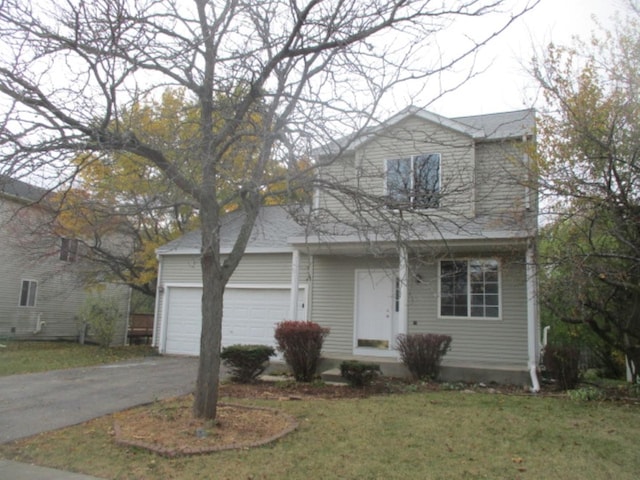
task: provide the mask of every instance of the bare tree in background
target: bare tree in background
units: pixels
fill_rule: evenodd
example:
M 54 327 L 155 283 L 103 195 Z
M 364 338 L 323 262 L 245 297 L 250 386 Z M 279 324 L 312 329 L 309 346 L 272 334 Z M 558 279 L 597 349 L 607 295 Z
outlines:
M 266 178 L 293 191 L 304 176 L 293 160 L 303 158 L 311 146 L 327 144 L 347 131 L 357 131 L 372 123 L 383 99 L 400 84 L 419 93 L 426 79 L 465 60 L 536 2 L 523 2 L 518 11 L 506 10 L 514 3 L 501 0 L 467 0 L 436 3 L 425 0 L 324 0 L 229 0 L 225 2 L 148 0 L 41 1 L 35 4 L 21 0 L 0 0 L 0 89 L 2 109 L 0 139 L 1 173 L 16 176 L 33 172 L 55 179 L 55 185 L 71 188 L 76 174 L 88 166 L 82 162 L 70 163 L 80 153 L 128 152 L 153 165 L 198 207 L 202 231 L 201 265 L 203 278 L 202 329 L 198 376 L 193 412 L 198 417 L 215 418 L 218 395 L 219 357 L 224 288 L 244 253 L 255 220 L 265 196 L 275 192 L 265 186 Z M 181 87 L 198 107 L 194 137 L 177 152 L 139 137 L 121 113 L 141 96 L 159 93 L 167 87 Z M 232 205 L 244 211 L 244 224 L 229 255 L 221 257 L 219 232 L 221 215 Z M 457 19 L 474 22 L 481 34 L 467 38 L 460 48 L 438 51 L 436 39 Z M 252 145 L 245 159 L 245 177 L 234 179 L 226 152 Z M 285 179 L 266 176 L 273 161 L 290 165 Z M 484 19 L 498 17 L 499 25 L 490 31 L 481 27 Z M 234 188 L 219 192 L 220 180 Z M 87 163 L 96 155 L 85 155 Z

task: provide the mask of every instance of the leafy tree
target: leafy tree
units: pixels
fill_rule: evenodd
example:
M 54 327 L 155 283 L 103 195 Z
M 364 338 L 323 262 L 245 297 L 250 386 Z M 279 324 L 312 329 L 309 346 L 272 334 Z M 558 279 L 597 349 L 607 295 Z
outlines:
M 198 226 L 198 204 L 192 201 L 186 201 L 183 193 L 166 179 L 157 167 L 139 155 L 119 151 L 103 155 L 85 153 L 76 157 L 75 161 L 80 168 L 72 183 L 73 187 L 51 197 L 57 215 L 55 229 L 60 236 L 79 239 L 83 245 L 79 254 L 90 262 L 84 278 L 87 283 L 100 282 L 107 278 L 128 284 L 135 290 L 154 297 L 157 272 L 156 248 Z M 198 179 L 198 164 L 189 158 L 190 143 L 197 133 L 194 129 L 198 115 L 198 108 L 186 99 L 184 90 L 166 89 L 159 100 L 138 101 L 122 114 L 122 118 L 136 136 L 150 145 L 165 149 L 172 162 L 189 166 L 191 178 Z M 244 178 L 246 157 L 253 156 L 249 144 L 258 145 L 255 140 L 225 154 L 230 158 L 228 177 L 219 176 L 218 193 L 223 197 L 232 194 L 236 183 Z M 273 205 L 293 196 L 282 196 L 283 185 L 281 180 L 272 185 L 267 181 L 264 189 L 275 193 L 267 201 Z M 283 178 L 286 170 L 284 165 L 272 162 L 266 178 Z M 307 200 L 303 191 L 293 192 L 299 201 Z M 237 204 L 229 204 L 228 209 L 237 209 Z M 258 112 L 251 121 L 260 121 Z
M 584 323 L 607 345 L 624 353 L 631 362 L 634 380 L 640 363 L 640 199 L 638 187 L 640 182 L 640 27 L 637 3 L 615 33 L 607 33 L 600 39 L 594 38 L 590 44 L 579 43 L 570 49 L 551 45 L 545 57 L 535 65 L 535 75 L 544 93 L 547 107 L 540 119 L 539 167 L 553 223 L 547 227 L 548 245 L 541 255 L 547 275 L 543 292 L 546 305 L 562 320 L 576 324 Z
M 202 234 L 201 264 L 203 285 L 201 345 L 194 408 L 197 417 L 216 418 L 224 289 L 242 257 L 261 205 L 277 194 L 295 192 L 308 177 L 298 169 L 298 159 L 310 157 L 310 149 L 371 125 L 382 100 L 402 84 L 405 92 L 420 92 L 426 80 L 470 57 L 536 2 L 523 1 L 519 10 L 504 12 L 505 0 L 460 0 L 438 4 L 427 0 L 319 0 L 291 1 L 271 0 L 185 1 L 169 0 L 72 0 L 63 3 L 45 0 L 34 6 L 21 0 L 0 0 L 0 101 L 4 107 L 0 119 L 0 160 L 5 174 L 24 170 L 55 173 L 63 184 L 93 163 L 95 157 L 111 159 L 114 154 L 141 157 L 197 208 Z M 144 135 L 131 119 L 142 93 L 150 99 L 168 87 L 182 88 L 193 111 L 178 120 L 188 134 L 186 142 L 165 144 Z M 494 31 L 468 29 L 465 37 L 446 51 L 432 48 L 441 33 L 457 18 L 479 23 L 486 16 L 497 16 L 501 25 Z M 242 210 L 244 221 L 229 255 L 220 252 L 221 217 L 233 207 Z M 274 163 L 288 167 L 282 175 L 273 175 Z M 280 192 L 264 187 L 279 184 Z

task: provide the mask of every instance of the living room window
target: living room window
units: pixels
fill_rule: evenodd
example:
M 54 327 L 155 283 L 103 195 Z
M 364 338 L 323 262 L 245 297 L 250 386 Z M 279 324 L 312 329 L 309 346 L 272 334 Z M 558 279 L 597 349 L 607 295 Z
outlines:
M 60 260 L 70 262 L 75 262 L 77 258 L 78 246 L 78 240 L 69 238 L 61 237 Z
M 21 306 L 27 307 L 31 307 L 35 306 L 36 301 L 37 287 L 37 282 L 32 280 L 22 280 L 19 304 Z
M 440 317 L 483 318 L 500 318 L 500 270 L 498 261 L 490 259 L 471 259 L 469 260 L 444 260 L 440 262 Z
M 431 153 L 398 159 L 386 160 L 386 178 L 385 191 L 389 207 L 398 209 L 409 208 L 413 209 L 434 208 L 439 207 L 440 179 L 440 163 L 441 157 L 439 153 Z

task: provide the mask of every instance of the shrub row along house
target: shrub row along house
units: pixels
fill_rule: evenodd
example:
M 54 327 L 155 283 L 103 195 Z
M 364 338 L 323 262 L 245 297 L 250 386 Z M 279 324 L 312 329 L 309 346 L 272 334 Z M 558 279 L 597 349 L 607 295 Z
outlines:
M 85 262 L 82 254 L 83 244 L 77 239 L 61 237 L 55 233 L 54 214 L 48 207 L 46 198 L 49 191 L 15 179 L 0 175 L 0 339 L 77 340 L 85 327 L 79 314 L 87 296 Z M 129 295 L 128 287 L 106 283 L 101 291 L 116 301 L 122 316 L 116 326 L 113 341 L 117 344 L 124 344 L 126 340 L 126 317 Z
M 537 200 L 527 153 L 535 144 L 533 111 L 529 110 L 450 119 L 411 107 L 361 135 L 317 152 L 318 172 L 312 207 L 308 208 L 263 207 L 245 254 L 225 293 L 222 345 L 245 343 L 273 345 L 274 324 L 285 319 L 310 320 L 330 329 L 322 354 L 327 359 L 377 359 L 387 372 L 399 361 L 394 338 L 401 333 L 436 333 L 452 335 L 451 349 L 443 361 L 443 378 L 511 382 L 537 382 L 535 375 L 539 351 L 539 330 L 534 259 L 537 224 Z M 199 354 L 201 285 L 199 232 L 193 232 L 158 249 L 160 262 L 154 342 L 163 353 L 194 355 Z M 222 227 L 222 249 L 229 249 L 236 237 L 243 213 L 228 214 Z

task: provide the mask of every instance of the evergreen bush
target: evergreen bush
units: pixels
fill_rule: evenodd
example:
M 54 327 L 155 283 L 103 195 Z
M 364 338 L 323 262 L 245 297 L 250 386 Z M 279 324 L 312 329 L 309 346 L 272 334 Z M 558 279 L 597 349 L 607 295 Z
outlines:
M 226 366 L 230 369 L 231 378 L 240 383 L 249 383 L 255 380 L 267 367 L 270 356 L 276 355 L 273 347 L 264 345 L 243 345 L 237 344 L 222 348 L 221 358 Z

